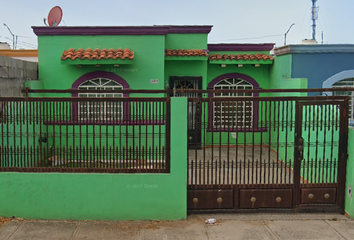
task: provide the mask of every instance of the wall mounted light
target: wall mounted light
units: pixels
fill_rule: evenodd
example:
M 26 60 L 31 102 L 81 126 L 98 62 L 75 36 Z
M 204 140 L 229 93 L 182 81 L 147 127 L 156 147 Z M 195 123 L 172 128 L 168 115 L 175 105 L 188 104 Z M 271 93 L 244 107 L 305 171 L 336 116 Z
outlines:
M 227 67 L 226 66 L 226 64 L 221 64 L 220 66 L 223 68 Z
M 119 67 L 121 65 L 115 64 L 114 67 Z
M 255 64 L 254 67 L 260 67 L 260 64 Z
M 81 68 L 79 67 L 83 67 L 80 65 L 76 65 L 76 67 Z
M 99 64 L 95 65 L 95 67 L 100 67 L 102 65 L 97 65 Z
M 237 67 L 242 68 L 243 66 L 243 64 L 238 64 Z

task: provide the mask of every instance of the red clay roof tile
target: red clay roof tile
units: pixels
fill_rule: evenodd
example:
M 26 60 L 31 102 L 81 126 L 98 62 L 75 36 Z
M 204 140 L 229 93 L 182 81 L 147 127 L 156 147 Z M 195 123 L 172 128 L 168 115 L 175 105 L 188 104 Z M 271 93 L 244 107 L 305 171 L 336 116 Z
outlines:
M 217 54 L 211 54 L 209 57 L 210 60 L 227 60 L 225 59 L 234 60 L 273 60 L 273 57 L 269 55 L 263 54 L 234 54 L 236 55 L 231 54 L 227 55 L 228 54 L 221 54 L 223 55 Z
M 208 50 L 198 49 L 166 49 L 165 52 L 165 56 L 205 56 L 207 57 L 209 55 Z
M 101 49 L 103 50 L 97 49 L 93 50 L 89 48 L 85 50 L 81 48 L 80 48 L 76 51 L 72 48 L 68 49 L 70 50 L 65 50 L 62 55 L 61 58 L 63 60 L 69 59 L 74 60 L 78 58 L 79 59 L 86 59 L 86 58 L 91 60 L 94 59 L 100 60 L 101 59 L 127 59 L 133 59 L 134 57 L 134 51 L 130 51 L 129 49 L 125 49 L 123 50 L 120 48 L 116 50 L 112 48 L 108 50 L 106 49 Z

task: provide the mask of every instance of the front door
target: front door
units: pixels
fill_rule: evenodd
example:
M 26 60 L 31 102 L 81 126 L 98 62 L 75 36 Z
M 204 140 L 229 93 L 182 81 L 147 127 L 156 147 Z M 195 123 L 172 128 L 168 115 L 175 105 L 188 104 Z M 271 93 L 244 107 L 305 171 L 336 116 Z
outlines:
M 201 110 L 199 102 L 195 101 L 196 102 L 188 102 L 188 148 L 201 148 Z M 176 90 L 186 90 L 191 89 L 196 90 L 201 89 L 202 81 L 202 77 L 175 76 L 171 76 L 170 81 L 170 88 Z M 173 93 L 174 97 L 182 96 L 190 98 L 196 98 L 201 96 L 197 93 L 183 93 L 177 92 L 179 93 Z

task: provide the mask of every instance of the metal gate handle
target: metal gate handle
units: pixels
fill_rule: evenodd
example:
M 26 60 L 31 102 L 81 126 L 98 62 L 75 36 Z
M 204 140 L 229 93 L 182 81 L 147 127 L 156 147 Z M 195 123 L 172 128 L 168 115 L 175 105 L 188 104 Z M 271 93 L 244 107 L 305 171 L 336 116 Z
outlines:
M 304 140 L 301 136 L 298 141 L 298 145 L 299 157 L 299 161 L 303 160 L 303 156 L 304 144 Z

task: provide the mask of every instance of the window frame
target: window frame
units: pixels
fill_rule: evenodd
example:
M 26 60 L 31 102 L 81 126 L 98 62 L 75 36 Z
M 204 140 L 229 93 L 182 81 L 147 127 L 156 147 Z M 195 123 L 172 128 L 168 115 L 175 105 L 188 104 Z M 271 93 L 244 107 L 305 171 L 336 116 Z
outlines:
M 258 127 L 259 111 L 259 101 L 253 101 L 252 118 L 252 122 L 251 126 L 241 127 L 228 127 L 224 126 L 216 127 L 214 125 L 214 101 L 209 104 L 208 125 L 208 131 L 213 132 L 259 132 L 266 131 L 266 128 L 262 128 Z M 227 74 L 224 74 L 217 77 L 212 80 L 208 85 L 208 90 L 214 90 L 215 85 L 222 81 L 226 79 L 238 79 L 243 80 L 247 82 L 253 86 L 252 90 L 253 89 L 261 89 L 258 84 L 256 80 L 249 76 L 244 74 L 238 73 L 231 73 Z M 209 98 L 217 98 L 214 93 L 209 93 Z M 251 97 L 258 97 L 259 93 L 255 91 Z M 222 96 L 226 98 L 228 96 Z M 232 96 L 236 98 L 238 96 Z
M 72 85 L 72 89 L 77 90 L 78 90 L 81 85 L 91 80 L 98 79 L 105 79 L 113 81 L 117 83 L 125 90 L 130 90 L 129 85 L 124 79 L 114 73 L 102 71 L 98 71 L 94 72 L 91 72 L 83 75 L 75 81 Z M 80 119 L 79 115 L 79 103 L 75 102 L 73 105 L 72 111 L 73 121 L 82 123 L 83 122 L 88 122 L 94 124 L 99 124 L 103 123 L 107 123 L 110 121 L 104 119 L 100 120 L 94 119 L 93 120 L 87 119 Z M 120 121 L 126 122 L 130 121 L 130 110 L 129 103 L 127 102 L 123 102 L 123 107 L 122 111 L 123 113 L 122 118 L 117 121 Z M 74 93 L 73 92 L 72 97 L 78 98 L 79 97 L 79 93 Z M 122 96 L 124 98 L 129 97 L 129 93 L 123 93 Z
M 107 98 L 105 97 L 119 98 L 123 97 L 123 93 L 90 93 L 90 90 L 103 90 L 107 89 L 114 90 L 123 90 L 123 86 L 119 83 L 113 80 L 107 78 L 103 78 L 99 77 L 101 78 L 96 78 L 88 80 L 80 84 L 78 88 L 80 90 L 87 90 L 87 93 L 78 93 L 78 97 L 88 97 Z M 98 110 L 103 110 L 99 112 L 99 113 L 95 111 L 96 105 L 91 103 L 91 104 L 78 102 L 78 117 L 82 120 L 88 120 L 91 116 L 95 119 L 97 114 L 103 114 L 102 120 L 106 121 L 110 119 L 106 117 L 109 114 L 118 115 L 120 120 L 122 120 L 124 116 L 125 111 L 124 110 L 124 106 L 122 102 L 117 104 L 119 111 L 114 111 L 114 107 L 112 111 L 108 111 L 109 102 L 105 101 L 101 102 L 103 106 Z M 113 83 L 113 85 L 110 84 Z

